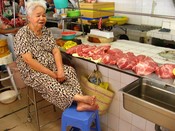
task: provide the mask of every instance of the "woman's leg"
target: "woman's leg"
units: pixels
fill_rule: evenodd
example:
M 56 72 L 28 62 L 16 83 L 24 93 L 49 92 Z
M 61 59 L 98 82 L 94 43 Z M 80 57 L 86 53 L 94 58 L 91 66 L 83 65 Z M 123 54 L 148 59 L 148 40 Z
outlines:
M 76 74 L 73 68 L 66 68 L 66 74 L 69 75 L 68 79 L 62 84 L 61 84 L 55 79 L 54 79 L 47 75 L 41 73 L 40 75 L 36 74 L 38 75 L 33 74 L 32 76 L 37 76 L 35 77 L 34 77 L 33 81 L 28 83 L 28 85 L 32 87 L 40 93 L 41 93 L 43 98 L 52 103 L 58 107 L 63 110 L 71 106 L 72 102 L 75 101 L 78 103 L 77 110 L 81 111 L 90 110 L 94 110 L 98 109 L 98 105 L 96 103 L 96 98 L 93 96 L 83 96 L 82 93 L 77 77 L 76 79 Z
M 97 110 L 99 108 L 98 104 L 90 105 L 85 103 L 79 102 L 77 104 L 77 111 L 90 111 Z
M 74 68 L 73 68 L 69 66 L 65 66 L 65 73 L 67 77 L 67 79 L 65 83 L 65 84 L 67 83 L 68 85 L 68 82 L 71 86 L 68 88 L 72 88 L 73 93 L 75 90 L 75 95 L 73 97 L 73 101 L 76 101 L 77 103 L 77 110 L 80 111 L 92 110 L 96 110 L 98 109 L 98 105 L 96 103 L 96 97 L 94 96 L 82 95 L 82 93 L 79 81 L 78 81 L 76 73 Z
M 74 96 L 73 99 L 74 101 L 78 102 L 82 102 L 90 105 L 94 105 L 96 102 L 96 97 L 95 96 L 81 95 L 78 94 Z
M 73 98 L 73 100 L 77 102 L 77 110 L 80 111 L 88 111 L 97 110 L 99 108 L 97 103 L 96 102 L 96 97 L 94 96 L 90 96 L 86 95 L 82 96 L 84 95 L 75 95 Z
M 78 80 L 76 72 L 74 68 L 70 66 L 64 65 L 64 70 L 66 77 L 67 80 L 63 83 L 66 85 L 66 84 L 70 86 L 68 87 L 70 87 L 76 92 L 79 94 L 83 94 L 82 93 L 79 81 Z

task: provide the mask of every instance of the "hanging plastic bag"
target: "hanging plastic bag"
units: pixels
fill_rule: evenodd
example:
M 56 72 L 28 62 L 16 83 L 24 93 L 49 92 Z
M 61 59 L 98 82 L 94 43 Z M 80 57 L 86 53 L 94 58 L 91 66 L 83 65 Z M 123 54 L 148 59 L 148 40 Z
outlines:
M 88 77 L 89 82 L 90 82 L 96 85 L 99 85 L 101 82 L 102 75 L 101 72 L 97 71 L 99 70 L 94 70 Z

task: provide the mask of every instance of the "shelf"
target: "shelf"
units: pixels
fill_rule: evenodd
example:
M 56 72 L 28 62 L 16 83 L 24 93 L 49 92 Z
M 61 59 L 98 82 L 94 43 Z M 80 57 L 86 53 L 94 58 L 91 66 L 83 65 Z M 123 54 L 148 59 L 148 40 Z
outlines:
M 50 22 L 58 23 L 58 21 L 65 20 L 63 21 L 68 22 L 66 20 L 76 19 L 77 17 L 77 19 L 82 17 L 80 16 L 76 17 L 72 17 L 60 18 L 49 17 L 51 16 L 47 17 L 47 21 Z

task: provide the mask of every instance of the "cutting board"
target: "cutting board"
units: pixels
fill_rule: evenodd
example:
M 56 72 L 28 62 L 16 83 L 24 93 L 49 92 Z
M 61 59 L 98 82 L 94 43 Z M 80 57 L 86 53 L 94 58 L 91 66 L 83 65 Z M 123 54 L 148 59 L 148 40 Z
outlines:
M 88 37 L 88 41 L 94 43 L 110 43 L 114 41 L 116 40 L 113 38 L 107 38 L 95 35 L 89 34 Z

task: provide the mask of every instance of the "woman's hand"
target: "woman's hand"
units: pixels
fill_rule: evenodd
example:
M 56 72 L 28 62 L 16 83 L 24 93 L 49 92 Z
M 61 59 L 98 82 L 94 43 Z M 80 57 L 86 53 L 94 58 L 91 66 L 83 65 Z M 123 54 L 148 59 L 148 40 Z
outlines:
M 56 72 L 57 78 L 57 80 L 61 83 L 65 81 L 66 79 L 65 75 L 63 70 L 60 70 Z
M 58 78 L 56 73 L 54 72 L 52 72 L 48 75 L 55 79 L 57 79 Z
M 13 28 L 15 29 L 11 29 L 11 33 L 16 34 L 18 32 L 19 28 Z

